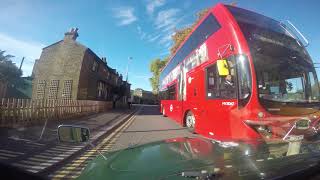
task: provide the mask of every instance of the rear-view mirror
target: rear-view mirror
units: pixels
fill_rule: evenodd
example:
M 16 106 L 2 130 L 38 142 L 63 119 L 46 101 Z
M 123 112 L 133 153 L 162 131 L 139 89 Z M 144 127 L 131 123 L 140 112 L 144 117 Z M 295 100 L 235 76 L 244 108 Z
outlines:
M 217 67 L 219 76 L 224 76 L 229 75 L 229 69 L 227 61 L 228 60 L 222 59 L 221 60 L 217 60 Z
M 84 127 L 68 125 L 62 125 L 58 126 L 58 138 L 60 142 L 77 143 L 86 142 L 89 140 L 90 136 L 90 132 L 88 128 Z

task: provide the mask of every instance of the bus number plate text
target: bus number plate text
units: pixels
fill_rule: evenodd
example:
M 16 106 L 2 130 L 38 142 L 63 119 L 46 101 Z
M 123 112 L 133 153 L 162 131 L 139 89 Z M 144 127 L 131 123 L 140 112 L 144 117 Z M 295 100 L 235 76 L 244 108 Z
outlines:
M 222 102 L 222 106 L 232 106 L 236 103 L 233 102 Z

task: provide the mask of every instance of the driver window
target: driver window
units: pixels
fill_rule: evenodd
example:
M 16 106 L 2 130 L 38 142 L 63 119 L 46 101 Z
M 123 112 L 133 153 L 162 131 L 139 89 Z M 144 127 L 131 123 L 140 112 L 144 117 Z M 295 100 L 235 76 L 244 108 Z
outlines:
M 217 65 L 213 64 L 206 69 L 206 88 L 207 92 L 206 92 L 208 100 L 209 99 L 218 99 L 216 98 L 222 99 L 220 98 L 227 99 L 232 99 L 236 98 L 235 78 L 234 73 L 234 68 L 230 68 L 230 74 L 229 74 L 225 76 L 219 76 L 217 69 Z M 234 66 L 230 66 L 228 67 L 232 67 Z

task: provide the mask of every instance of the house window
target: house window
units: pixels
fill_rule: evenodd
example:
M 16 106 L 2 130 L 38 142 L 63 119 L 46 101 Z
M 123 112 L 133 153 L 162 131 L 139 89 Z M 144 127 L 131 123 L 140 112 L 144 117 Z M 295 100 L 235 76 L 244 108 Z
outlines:
M 37 99 L 44 99 L 45 94 L 45 90 L 46 82 L 45 80 L 39 80 L 37 86 Z
M 57 99 L 57 96 L 59 84 L 59 80 L 51 80 L 50 86 L 49 89 L 49 99 Z
M 92 67 L 92 71 L 96 72 L 98 68 L 98 64 L 94 59 Z
M 105 83 L 101 81 L 99 81 L 97 87 L 97 96 L 98 98 L 107 99 L 107 88 Z
M 62 94 L 62 98 L 65 99 L 71 99 L 72 97 L 72 80 L 65 80 L 64 84 L 64 88 Z
M 98 93 L 97 95 L 99 99 L 100 97 L 101 99 L 103 92 L 104 84 L 102 82 L 98 82 L 98 88 L 97 86 Z

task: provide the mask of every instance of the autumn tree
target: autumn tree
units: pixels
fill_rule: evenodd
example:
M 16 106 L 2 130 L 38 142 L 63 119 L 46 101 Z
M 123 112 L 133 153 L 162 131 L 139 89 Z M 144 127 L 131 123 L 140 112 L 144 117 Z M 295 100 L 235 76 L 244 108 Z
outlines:
M 162 60 L 159 58 L 152 60 L 150 66 L 150 70 L 152 73 L 152 77 L 149 79 L 152 87 L 153 91 L 154 94 L 158 94 L 159 90 L 159 77 L 161 70 L 166 64 L 168 62 L 168 58 L 165 58 Z

